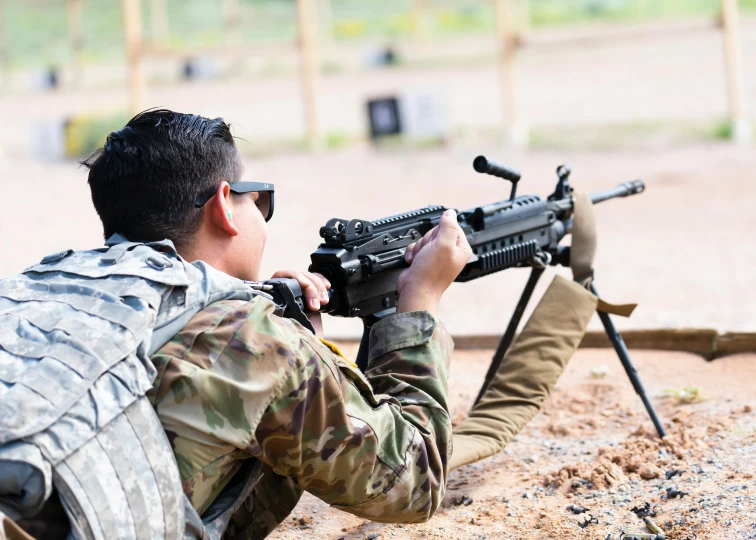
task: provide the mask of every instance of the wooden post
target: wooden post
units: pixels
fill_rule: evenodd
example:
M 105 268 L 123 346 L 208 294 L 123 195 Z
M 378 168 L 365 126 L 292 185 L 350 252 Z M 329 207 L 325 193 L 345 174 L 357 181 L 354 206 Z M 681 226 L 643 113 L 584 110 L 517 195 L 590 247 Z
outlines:
M 299 33 L 300 67 L 302 89 L 307 140 L 311 147 L 317 147 L 320 142 L 319 120 L 317 107 L 319 79 L 319 68 L 317 54 L 317 22 L 316 17 L 317 11 L 316 0 L 297 0 L 297 13 Z
M 414 0 L 413 9 L 414 35 L 415 39 L 422 41 L 427 40 L 429 33 L 427 15 L 427 0 Z
M 165 49 L 169 47 L 170 36 L 169 23 L 167 4 L 167 0 L 150 0 L 149 6 L 150 26 L 150 42 L 153 47 L 161 49 Z
M 82 0 L 67 0 L 66 5 L 68 25 L 68 34 L 72 55 L 72 80 L 73 86 L 77 88 L 81 86 L 82 82 L 82 73 L 83 63 L 82 59 L 84 40 L 82 26 Z
M 127 59 L 127 70 L 129 97 L 129 105 L 131 112 L 135 114 L 144 110 L 146 84 L 142 61 L 142 51 L 141 0 L 122 0 L 123 20 Z
M 724 46 L 729 102 L 729 112 L 733 139 L 740 142 L 748 141 L 751 137 L 751 127 L 746 112 L 744 94 L 743 69 L 741 55 L 739 24 L 739 16 L 737 0 L 721 0 L 721 6 L 724 40 Z
M 241 13 L 238 0 L 223 0 L 221 5 L 223 22 L 225 34 L 224 38 L 227 44 L 241 44 Z
M 516 59 L 517 40 L 510 0 L 495 0 L 496 6 L 496 27 L 499 50 L 499 63 L 505 131 L 508 142 L 517 147 L 526 146 L 528 137 L 527 128 L 522 124 L 518 114 L 516 88 L 517 84 Z

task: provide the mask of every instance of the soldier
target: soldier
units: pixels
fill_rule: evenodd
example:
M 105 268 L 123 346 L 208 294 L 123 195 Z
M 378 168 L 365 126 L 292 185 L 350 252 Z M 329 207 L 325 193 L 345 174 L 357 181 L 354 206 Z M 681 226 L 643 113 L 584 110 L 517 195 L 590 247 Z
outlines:
M 451 434 L 447 397 L 447 374 L 453 343 L 436 316 L 438 301 L 470 257 L 471 250 L 451 210 L 444 215 L 439 226 L 406 251 L 411 264 L 397 284 L 400 295 L 397 313 L 372 327 L 368 368 L 364 375 L 333 346 L 292 320 L 278 317 L 276 305 L 266 296 L 247 290 L 230 295 L 216 290 L 240 289 L 241 281 L 224 282 L 204 297 L 200 311 L 183 321 L 164 325 L 153 335 L 151 350 L 170 326 L 175 335 L 151 356 L 155 370 L 148 395 L 174 451 L 183 490 L 203 524 L 199 525 L 187 509 L 183 533 L 221 537 L 231 521 L 226 537 L 263 538 L 293 509 L 303 489 L 350 513 L 383 522 L 419 522 L 431 518 L 444 495 Z M 47 283 L 79 273 L 66 292 L 104 283 L 115 293 L 125 274 L 139 274 L 142 292 L 119 290 L 120 303 L 158 305 L 157 322 L 176 303 L 188 308 L 190 293 L 176 294 L 178 287 L 150 294 L 151 279 L 181 284 L 182 276 L 170 277 L 177 259 L 189 274 L 199 267 L 205 275 L 199 284 L 227 279 L 258 281 L 267 223 L 274 211 L 273 185 L 242 181 L 243 166 L 226 122 L 163 110 L 151 110 L 135 116 L 122 130 L 110 134 L 104 147 L 87 160 L 92 199 L 110 249 L 75 264 L 80 254 L 56 254 L 12 284 L 17 298 L 34 296 L 25 289 Z M 102 442 L 120 485 L 117 489 L 89 477 L 76 452 L 59 451 L 71 468 L 82 467 L 66 484 L 80 483 L 85 489 L 72 497 L 52 478 L 77 535 L 85 537 L 155 537 L 121 502 L 136 510 L 117 450 Z M 275 276 L 296 278 L 312 311 L 327 303 L 329 283 L 323 276 L 305 272 L 278 272 Z M 51 537 L 51 528 L 35 529 L 49 512 L 24 520 L 30 509 L 6 504 L 0 508 L 31 532 Z M 117 517 L 117 530 L 109 530 L 107 509 L 97 507 L 97 490 Z M 35 433 L 27 443 L 62 471 Z M 131 256 L 152 268 L 136 272 Z M 138 464 L 133 463 L 134 485 L 142 481 Z M 105 317 L 93 303 L 86 315 Z M 6 441 L 26 434 L 12 429 Z M 122 431 L 111 443 L 130 436 Z M 60 420 L 45 429 L 59 429 Z M 65 360 L 77 370 L 76 360 Z
M 435 316 L 439 299 L 470 257 L 470 248 L 451 210 L 435 232 L 416 244 L 410 254 L 417 254 L 399 284 L 400 299 L 397 314 L 374 326 L 371 334 L 369 368 L 364 376 L 332 346 L 297 323 L 277 316 L 272 301 L 258 296 L 249 301 L 227 300 L 212 304 L 198 314 L 152 358 L 158 372 L 150 397 L 174 450 L 185 492 L 200 515 L 205 515 L 246 461 L 253 459 L 260 464 L 250 512 L 232 525 L 233 532 L 261 538 L 291 512 L 303 489 L 356 515 L 380 521 L 395 522 L 425 521 L 434 513 L 443 498 L 451 428 L 447 402 L 447 370 L 453 343 Z M 201 123 L 203 130 L 215 129 L 229 140 L 228 126 L 219 120 L 207 120 L 155 110 L 131 122 L 124 131 L 135 130 L 131 135 L 111 134 L 111 139 L 125 137 L 124 154 L 113 159 L 106 151 L 88 162 L 93 198 L 107 237 L 117 232 L 131 238 L 170 239 L 186 261 L 201 260 L 237 278 L 258 281 L 268 221 L 273 214 L 273 192 L 259 191 L 236 195 L 233 190 L 242 175 L 242 164 L 232 144 L 224 143 L 221 160 L 214 157 L 206 172 L 184 172 L 191 158 L 172 159 L 190 147 L 188 121 Z M 312 310 L 328 302 L 329 283 L 323 276 L 306 272 L 278 272 L 272 276 L 297 278 Z M 139 161 L 125 174 L 121 172 L 131 141 L 153 152 L 156 167 Z M 178 208 L 175 224 L 160 220 L 168 208 Z M 132 207 L 140 207 L 142 215 L 126 214 Z M 165 191 L 165 199 L 159 200 L 157 191 Z
M 123 129 L 109 135 L 103 148 L 86 161 L 93 203 L 104 226 L 105 249 L 53 254 L 15 278 L 0 281 L 0 314 L 7 323 L 0 331 L 0 512 L 17 523 L 4 528 L 19 536 L 16 524 L 38 537 L 113 538 L 264 538 L 292 511 L 304 490 L 345 511 L 376 521 L 412 523 L 430 519 L 443 498 L 448 470 L 499 451 L 540 408 L 581 337 L 597 301 L 582 286 L 556 279 L 481 401 L 455 435 L 460 450 L 451 461 L 452 433 L 448 407 L 447 375 L 453 343 L 436 315 L 439 299 L 470 258 L 471 249 L 451 210 L 445 213 L 438 226 L 406 251 L 409 268 L 398 278 L 398 312 L 371 327 L 367 370 L 362 374 L 337 348 L 292 320 L 283 318 L 272 300 L 246 283 L 258 280 L 268 221 L 274 213 L 274 191 L 271 183 L 242 181 L 243 166 L 226 122 L 158 109 L 135 116 Z M 312 311 L 328 302 L 329 281 L 315 273 L 284 271 L 273 276 L 296 278 Z M 557 317 L 568 321 L 553 340 L 551 335 Z

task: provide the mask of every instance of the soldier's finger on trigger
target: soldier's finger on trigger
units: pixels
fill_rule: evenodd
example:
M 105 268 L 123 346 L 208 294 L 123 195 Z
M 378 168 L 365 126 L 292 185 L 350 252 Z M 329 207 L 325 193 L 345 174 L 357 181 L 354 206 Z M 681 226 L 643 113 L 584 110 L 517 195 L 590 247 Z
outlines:
M 327 294 L 327 290 L 325 284 L 318 274 L 316 274 L 309 272 L 302 272 L 313 284 L 317 288 L 319 297 L 323 295 L 323 294 Z
M 311 309 L 319 309 L 320 305 L 319 292 L 317 288 L 303 273 L 299 272 L 295 274 L 295 278 L 299 283 L 305 298 L 308 304 Z
M 316 287 L 318 291 L 319 299 L 320 303 L 324 304 L 328 303 L 329 299 L 326 284 L 323 277 L 319 274 L 315 273 L 307 272 L 305 274 L 313 283 Z
M 312 273 L 313 275 L 318 277 L 324 284 L 326 288 L 326 289 L 330 289 L 332 285 L 331 284 L 330 282 L 326 277 L 319 273 Z

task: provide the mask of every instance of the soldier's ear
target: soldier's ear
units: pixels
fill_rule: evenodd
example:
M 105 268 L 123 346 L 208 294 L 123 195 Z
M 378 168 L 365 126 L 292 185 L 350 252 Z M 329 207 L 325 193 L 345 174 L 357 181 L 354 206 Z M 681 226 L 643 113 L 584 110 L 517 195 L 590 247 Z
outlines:
M 208 202 L 206 211 L 210 213 L 210 221 L 212 225 L 229 236 L 238 236 L 239 230 L 234 224 L 232 219 L 233 215 L 231 211 L 231 203 L 230 186 L 228 182 L 222 181 L 219 186 L 214 197 Z

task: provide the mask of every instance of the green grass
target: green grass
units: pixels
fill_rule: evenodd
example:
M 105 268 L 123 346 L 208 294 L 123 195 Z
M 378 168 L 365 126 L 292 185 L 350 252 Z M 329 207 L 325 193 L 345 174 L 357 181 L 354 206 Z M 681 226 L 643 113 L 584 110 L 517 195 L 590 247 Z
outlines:
M 331 26 L 321 30 L 332 33 L 337 42 L 373 38 L 413 37 L 422 27 L 429 38 L 489 32 L 494 28 L 493 3 L 489 0 L 428 0 L 429 7 L 422 19 L 413 11 L 413 0 L 331 0 Z M 13 67 L 63 65 L 71 61 L 64 0 L 4 0 L 4 16 L 0 16 L 2 31 L 9 46 L 9 56 Z M 531 23 L 533 27 L 556 26 L 604 21 L 638 21 L 699 15 L 715 15 L 718 11 L 719 0 L 531 0 Z M 167 0 L 169 14 L 170 44 L 175 47 L 199 47 L 224 43 L 224 33 L 220 0 Z M 240 31 L 242 42 L 250 45 L 273 42 L 292 42 L 297 34 L 295 0 L 239 0 L 242 16 Z M 88 62 L 123 59 L 120 0 L 84 0 L 83 24 L 85 39 L 84 60 Z M 143 1 L 144 37 L 150 39 L 150 25 L 149 2 Z M 756 11 L 756 0 L 740 0 L 741 9 Z
M 120 129 L 127 123 L 129 116 L 126 111 L 116 113 L 83 115 L 73 118 L 66 127 L 65 146 L 65 154 L 69 157 L 80 159 L 87 156 L 97 149 L 102 147 L 109 133 Z
M 530 131 L 529 146 L 537 149 L 560 150 L 579 150 L 610 151 L 625 148 L 642 148 L 680 145 L 701 142 L 712 142 L 732 139 L 732 125 L 726 120 L 702 121 L 654 121 L 602 126 L 586 126 L 578 128 L 537 128 Z
M 700 142 L 727 140 L 732 137 L 732 128 L 726 119 L 706 122 L 661 121 L 575 128 L 537 128 L 530 131 L 529 147 L 533 149 L 610 151 L 625 148 L 643 148 L 661 145 L 676 145 Z M 73 158 L 82 158 L 103 145 L 107 134 L 122 127 L 128 119 L 127 113 L 123 111 L 112 114 L 93 114 L 76 117 L 68 126 L 66 133 L 66 155 Z M 304 137 L 264 139 L 237 138 L 237 147 L 244 156 L 261 157 L 281 152 L 302 152 L 311 148 Z M 498 129 L 488 129 L 466 130 L 458 127 L 451 139 L 459 144 L 476 145 L 504 140 L 503 132 Z M 385 150 L 419 149 L 432 148 L 444 145 L 446 141 L 437 139 L 411 140 L 397 136 L 382 138 L 377 146 Z M 360 134 L 332 131 L 325 134 L 318 149 L 335 150 L 366 142 L 366 137 Z

